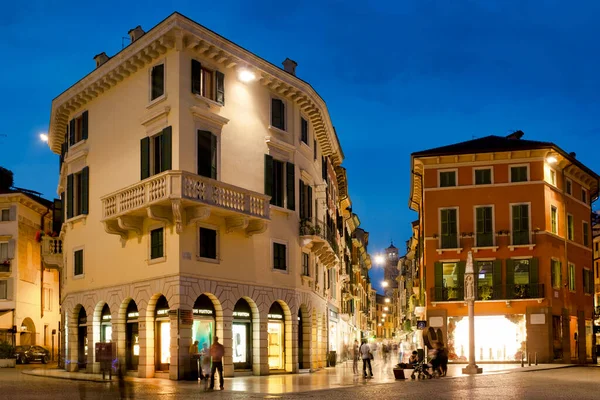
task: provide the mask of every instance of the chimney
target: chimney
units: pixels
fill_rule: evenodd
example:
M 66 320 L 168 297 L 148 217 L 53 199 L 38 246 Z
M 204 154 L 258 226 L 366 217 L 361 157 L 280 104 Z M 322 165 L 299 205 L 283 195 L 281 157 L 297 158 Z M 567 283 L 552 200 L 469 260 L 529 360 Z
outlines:
M 130 37 L 131 43 L 135 42 L 137 40 L 145 34 L 145 32 L 141 27 L 139 24 L 137 27 L 132 29 L 128 31 L 128 33 Z
M 105 52 L 103 52 L 93 57 L 96 62 L 96 68 L 100 67 L 102 65 L 110 59 L 111 58 L 107 56 Z
M 572 158 L 576 158 L 576 153 L 574 152 L 570 152 L 569 154 Z
M 0 168 L 0 192 L 7 191 L 12 187 L 14 183 L 13 172 L 5 168 L 1 167 Z
M 288 58 L 286 58 L 283 63 L 284 71 L 285 71 L 295 76 L 296 76 L 295 69 L 296 71 L 297 64 L 296 62 Z
M 522 130 L 518 130 L 507 136 L 505 137 L 508 139 L 515 140 L 519 140 L 524 136 L 524 132 L 520 131 Z

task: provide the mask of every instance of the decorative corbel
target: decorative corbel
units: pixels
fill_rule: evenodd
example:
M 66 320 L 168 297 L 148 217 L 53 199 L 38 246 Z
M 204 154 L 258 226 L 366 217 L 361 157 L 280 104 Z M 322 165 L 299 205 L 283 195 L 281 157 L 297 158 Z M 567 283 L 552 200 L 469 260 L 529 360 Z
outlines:
M 227 233 L 231 233 L 237 230 L 245 229 L 248 227 L 249 223 L 249 217 L 243 216 L 233 216 L 231 217 L 227 217 L 225 218 L 226 226 L 226 231 Z
M 142 236 L 143 226 L 143 217 L 127 216 L 122 216 L 117 218 L 118 226 L 122 229 L 127 231 L 130 230 L 134 231 L 138 236 Z
M 246 236 L 249 237 L 256 234 L 260 234 L 265 232 L 267 230 L 268 226 L 268 221 L 267 221 L 260 219 L 254 219 L 249 222 L 247 229 L 246 227 Z
M 205 220 L 209 218 L 211 213 L 210 211 L 210 207 L 204 206 L 194 206 L 185 208 L 186 218 L 186 225 L 190 225 L 195 223 L 201 221 Z
M 155 220 L 162 221 L 168 223 L 172 223 L 172 212 L 169 207 L 159 206 L 149 206 L 147 209 L 147 213 L 148 217 Z
M 181 234 L 183 230 L 182 208 L 180 199 L 176 199 L 171 202 L 172 206 L 172 210 L 173 220 L 175 225 L 175 229 L 177 234 Z
M 117 221 L 115 220 L 109 220 L 103 222 L 104 228 L 107 233 L 112 234 L 119 235 L 121 239 L 122 242 L 127 241 L 128 237 L 127 231 L 122 230 L 119 226 Z

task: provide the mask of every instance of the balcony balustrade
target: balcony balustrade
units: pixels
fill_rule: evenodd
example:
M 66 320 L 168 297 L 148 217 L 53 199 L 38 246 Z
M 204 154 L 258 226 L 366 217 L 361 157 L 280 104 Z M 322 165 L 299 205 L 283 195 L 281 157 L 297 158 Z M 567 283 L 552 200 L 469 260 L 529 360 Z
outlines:
M 335 232 L 335 229 L 329 229 L 327 225 L 322 221 L 318 221 L 315 223 L 309 220 L 302 220 L 300 226 L 300 238 L 302 242 L 302 246 L 310 248 L 319 258 L 323 264 L 329 268 L 334 266 L 339 260 L 339 249 Z
M 243 229 L 248 236 L 264 232 L 270 217 L 269 196 L 191 173 L 174 169 L 151 177 L 101 198 L 103 216 L 102 221 L 107 232 L 119 235 L 126 241 L 129 230 L 141 235 L 142 224 L 145 217 L 174 224 L 177 233 L 181 233 L 185 226 L 206 219 L 213 214 L 225 218 L 227 233 Z
M 62 239 L 56 238 L 58 237 L 42 236 L 42 259 L 44 264 L 46 268 L 56 269 L 57 268 L 59 269 L 63 267 L 64 262 L 63 255 L 63 246 Z
M 490 286 L 486 285 L 482 285 L 477 288 L 477 301 L 498 300 L 537 299 L 535 300 L 544 298 L 544 284 L 538 283 L 533 284 L 518 284 Z M 448 301 L 464 301 L 464 291 L 463 286 L 454 286 L 452 287 L 434 287 L 430 289 L 431 301 L 439 302 Z

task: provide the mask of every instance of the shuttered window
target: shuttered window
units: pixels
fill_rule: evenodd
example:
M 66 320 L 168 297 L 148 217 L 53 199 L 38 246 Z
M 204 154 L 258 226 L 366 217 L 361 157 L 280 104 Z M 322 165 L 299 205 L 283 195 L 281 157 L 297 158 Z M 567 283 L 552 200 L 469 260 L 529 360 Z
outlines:
M 164 228 L 159 228 L 151 230 L 150 235 L 151 243 L 150 254 L 152 259 L 162 258 L 164 255 Z
M 311 220 L 312 218 L 312 187 L 301 180 L 299 182 L 299 204 L 300 220 L 304 219 Z
M 492 172 L 493 171 L 489 168 L 485 168 L 487 169 L 479 169 L 475 170 L 475 184 L 478 185 L 487 184 L 491 184 L 492 182 L 491 178 Z
M 83 251 L 82 249 L 80 250 L 76 250 L 74 253 L 74 268 L 73 272 L 74 276 L 76 276 L 83 275 L 84 271 L 84 264 Z
M 67 218 L 72 218 L 79 215 L 88 214 L 89 210 L 89 167 L 84 167 L 80 172 L 68 175 L 67 178 Z
M 283 101 L 279 99 L 273 98 L 271 100 L 271 124 L 272 126 L 281 130 L 285 130 L 285 105 Z
M 529 236 L 529 205 L 525 204 L 518 205 L 512 205 L 512 245 L 518 245 L 529 244 L 530 241 Z
M 568 263 L 568 287 L 570 291 L 575 291 L 576 289 L 575 277 L 576 271 L 575 265 L 571 263 Z
M 1 209 L 0 212 L 0 221 L 9 221 L 9 209 Z
M 441 248 L 458 248 L 457 231 L 457 209 L 441 209 Z
M 301 118 L 301 141 L 306 144 L 308 144 L 308 121 L 303 118 Z
M 551 232 L 554 234 L 558 234 L 558 223 L 557 219 L 558 217 L 557 213 L 557 209 L 555 206 L 551 206 Z
M 88 118 L 88 111 L 84 111 L 82 114 L 74 118 L 69 122 L 68 129 L 69 146 L 73 146 L 83 140 L 87 140 L 88 136 L 88 127 L 89 123 Z
M 271 196 L 270 204 L 281 207 L 287 206 L 288 209 L 295 210 L 295 167 L 293 163 L 279 161 L 274 159 L 269 155 L 265 155 L 265 194 Z
M 197 152 L 198 164 L 198 175 L 204 176 L 213 179 L 217 179 L 217 136 L 208 131 L 198 130 L 198 148 Z
M 164 85 L 165 79 L 164 70 L 165 72 L 164 64 L 160 64 L 152 67 L 151 74 L 151 101 L 156 99 L 160 97 L 164 94 L 165 90 Z
M 588 245 L 589 247 L 589 225 L 588 223 L 584 221 L 583 224 L 583 245 L 587 247 Z
M 587 269 L 583 269 L 583 284 L 584 294 L 593 294 L 594 289 L 593 282 L 593 274 L 591 270 Z
M 158 134 L 151 137 L 146 137 L 142 139 L 140 143 L 141 175 L 142 180 L 157 174 L 172 169 L 172 128 L 170 126 L 165 128 Z
M 199 256 L 202 258 L 217 259 L 217 230 L 201 227 L 199 230 Z
M 273 268 L 279 270 L 287 270 L 286 259 L 286 245 L 279 243 L 273 243 Z
M 567 236 L 568 240 L 574 240 L 574 220 L 572 215 L 567 215 Z
M 451 187 L 456 186 L 456 171 L 443 171 L 445 172 L 440 172 L 439 177 L 440 182 L 439 183 L 439 187 Z
M 493 222 L 492 207 L 476 207 L 476 243 L 477 247 L 486 247 L 493 246 Z
M 223 105 L 225 100 L 224 79 L 224 74 L 218 71 L 214 71 L 202 66 L 201 62 L 197 60 L 191 60 L 191 90 L 193 94 L 196 94 L 217 102 Z
M 561 287 L 562 274 L 561 267 L 561 262 L 557 260 L 552 259 L 551 262 L 551 283 L 553 288 L 560 289 Z
M 0 280 L 0 300 L 4 300 L 8 299 L 8 281 L 6 280 Z
M 511 182 L 523 182 L 528 181 L 528 175 L 527 177 L 528 167 L 526 166 L 512 166 L 511 168 L 510 166 L 511 178 Z

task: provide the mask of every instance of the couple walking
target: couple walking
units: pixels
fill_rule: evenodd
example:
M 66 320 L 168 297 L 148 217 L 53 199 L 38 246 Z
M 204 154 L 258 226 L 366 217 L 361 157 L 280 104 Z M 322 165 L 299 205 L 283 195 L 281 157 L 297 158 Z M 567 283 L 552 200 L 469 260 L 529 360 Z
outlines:
M 198 366 L 198 359 L 201 358 L 200 379 L 209 379 L 208 372 L 205 376 L 204 371 L 210 365 L 210 361 L 212 358 L 212 365 L 210 368 L 210 390 L 214 389 L 215 374 L 217 370 L 219 374 L 220 389 L 224 390 L 223 364 L 222 359 L 224 355 L 224 346 L 219 343 L 219 338 L 215 336 L 214 342 L 208 350 L 205 343 L 203 344 L 204 348 L 201 354 L 198 351 L 198 341 L 195 341 L 190 347 L 190 355 L 192 358 L 193 365 Z
M 371 361 L 373 359 L 373 355 L 370 347 L 366 340 L 363 339 L 362 343 L 359 348 L 358 340 L 355 340 L 353 348 L 353 372 L 358 375 L 358 362 L 359 358 L 362 359 L 363 365 L 363 377 L 367 379 L 367 365 L 371 379 L 373 376 Z

